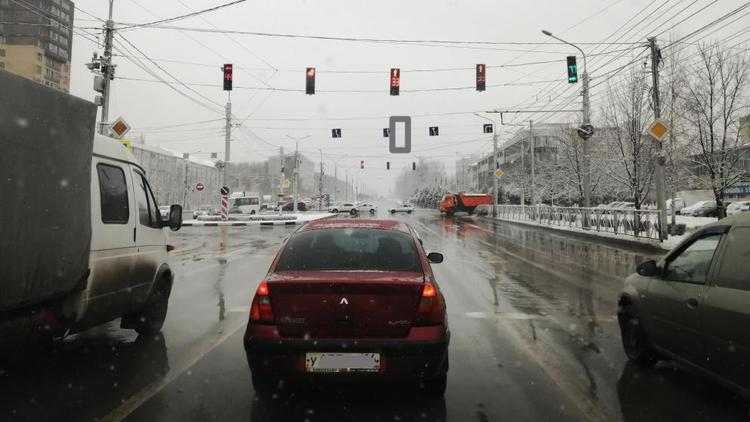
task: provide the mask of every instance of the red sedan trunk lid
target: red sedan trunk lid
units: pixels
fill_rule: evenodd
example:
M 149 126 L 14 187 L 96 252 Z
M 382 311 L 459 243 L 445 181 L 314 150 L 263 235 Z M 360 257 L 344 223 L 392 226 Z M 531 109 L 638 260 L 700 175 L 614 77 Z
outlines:
M 421 297 L 424 279 L 423 274 L 410 272 L 354 271 L 285 271 L 274 274 L 267 279 L 273 311 L 279 332 L 282 336 L 320 338 L 404 337 L 408 335 Z

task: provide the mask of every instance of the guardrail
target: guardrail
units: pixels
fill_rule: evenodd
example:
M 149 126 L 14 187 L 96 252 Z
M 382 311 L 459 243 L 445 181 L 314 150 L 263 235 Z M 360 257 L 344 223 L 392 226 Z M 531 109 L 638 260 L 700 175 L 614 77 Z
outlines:
M 565 207 L 540 206 L 504 205 L 494 205 L 496 218 L 514 221 L 525 221 L 554 226 L 573 228 L 582 230 L 615 234 L 662 241 L 659 228 L 659 216 L 657 210 L 648 210 L 597 208 Z M 492 216 L 492 205 L 482 205 L 476 208 L 476 215 Z

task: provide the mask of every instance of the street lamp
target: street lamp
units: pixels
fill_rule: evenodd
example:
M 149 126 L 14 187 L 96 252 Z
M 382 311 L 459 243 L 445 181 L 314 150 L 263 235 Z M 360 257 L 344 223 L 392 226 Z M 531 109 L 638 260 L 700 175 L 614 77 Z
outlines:
M 589 77 L 587 71 L 587 63 L 586 56 L 583 50 L 579 47 L 554 35 L 550 32 L 546 30 L 542 30 L 543 34 L 575 48 L 580 51 L 583 57 L 584 64 L 582 76 L 583 118 L 583 128 L 589 128 L 591 123 L 590 120 L 589 81 Z M 591 207 L 591 194 L 590 171 L 590 160 L 589 143 L 586 138 L 582 138 L 584 159 L 583 162 L 583 179 L 584 201 L 584 207 Z

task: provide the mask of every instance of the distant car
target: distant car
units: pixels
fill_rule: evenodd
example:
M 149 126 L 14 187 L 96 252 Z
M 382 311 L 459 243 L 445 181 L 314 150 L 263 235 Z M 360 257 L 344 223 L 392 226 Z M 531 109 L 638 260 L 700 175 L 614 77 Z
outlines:
M 392 214 L 394 214 L 398 212 L 404 212 L 408 214 L 411 214 L 414 210 L 414 206 L 410 204 L 406 203 L 403 203 L 391 208 L 389 208 L 388 212 Z
M 688 207 L 683 208 L 681 211 L 681 215 L 687 215 L 697 217 L 701 217 L 716 216 L 718 209 L 716 202 L 712 200 L 707 200 L 705 201 L 700 201 Z
M 334 213 L 348 213 L 354 215 L 358 213 L 359 211 L 358 207 L 354 203 L 350 202 L 342 202 L 344 203 L 337 204 L 329 207 L 329 212 Z
M 165 220 L 169 218 L 170 206 L 158 206 L 162 221 L 163 220 Z
M 658 261 L 652 260 L 640 263 L 635 274 L 629 276 L 619 297 L 617 314 L 625 353 L 630 360 L 642 366 L 653 366 L 658 360 L 671 359 L 714 378 L 719 378 L 727 385 L 750 392 L 750 335 L 746 326 L 750 320 L 750 307 L 746 306 L 750 298 L 750 213 L 740 213 L 702 227 Z
M 218 215 L 218 211 L 215 207 L 208 205 L 203 205 L 198 208 L 198 209 L 193 211 L 193 219 L 197 219 L 199 217 L 203 215 Z
M 742 212 L 746 212 L 750 211 L 750 201 L 736 201 L 727 206 L 726 210 L 728 216 L 736 214 Z
M 260 283 L 252 300 L 244 343 L 254 389 L 261 395 L 273 395 L 283 384 L 296 380 L 314 380 L 318 382 L 344 380 L 359 388 L 359 382 L 418 383 L 426 396 L 440 397 L 444 395 L 449 367 L 448 350 L 450 335 L 444 298 L 430 265 L 443 262 L 443 256 L 435 252 L 427 253 L 415 232 L 403 222 L 391 220 L 324 219 L 311 222 L 295 232 L 283 243 L 268 272 Z
M 681 210 L 686 207 L 685 206 L 685 202 L 683 198 L 678 197 L 674 199 L 674 212 L 677 214 L 681 214 Z M 670 213 L 672 212 L 672 204 L 673 202 L 671 198 L 666 200 L 666 204 L 667 212 Z
M 283 211 L 293 211 L 293 202 L 289 202 L 285 204 L 284 204 L 282 208 Z M 306 211 L 307 207 L 305 203 L 301 201 L 297 203 L 297 210 L 300 211 Z
M 377 210 L 377 206 L 373 205 L 374 204 L 364 202 L 364 203 L 359 204 L 358 207 L 359 212 L 365 213 L 366 212 L 372 215 L 376 214 Z

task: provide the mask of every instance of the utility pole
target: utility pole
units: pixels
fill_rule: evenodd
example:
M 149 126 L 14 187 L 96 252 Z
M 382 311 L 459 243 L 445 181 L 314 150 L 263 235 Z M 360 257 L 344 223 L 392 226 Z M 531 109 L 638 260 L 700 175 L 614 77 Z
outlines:
M 529 128 L 531 144 L 531 181 L 530 190 L 531 204 L 532 206 L 536 204 L 535 199 L 535 138 L 533 130 L 533 120 L 529 120 Z
M 280 172 L 279 193 L 277 199 L 277 203 L 282 201 L 282 206 L 279 206 L 279 214 L 282 214 L 283 203 L 282 199 L 284 195 L 283 192 L 284 186 L 283 188 L 285 178 L 284 157 L 284 152 L 283 147 L 280 147 Z
M 493 190 L 492 197 L 493 199 L 492 216 L 496 217 L 496 206 L 498 202 L 498 186 L 499 182 L 497 178 L 494 173 L 498 168 L 498 126 L 494 120 L 488 118 L 477 113 L 473 114 L 477 116 L 493 122 L 493 160 L 491 172 L 491 176 L 493 181 Z M 502 113 L 501 115 L 501 121 L 502 119 Z
M 337 203 L 337 193 L 339 189 L 338 186 L 339 186 L 339 182 L 337 178 L 337 163 L 334 163 L 334 194 L 333 198 L 334 204 Z
M 661 142 L 655 139 L 653 141 L 658 151 L 655 164 L 655 174 L 657 207 L 659 212 L 660 241 L 667 238 L 667 225 L 664 164 L 665 159 Z M 651 51 L 651 61 L 653 86 L 652 89 L 654 115 L 655 119 L 660 119 L 659 74 L 660 51 L 656 43 L 656 36 L 648 38 Z
M 320 155 L 320 165 L 319 186 L 319 211 L 323 210 L 322 209 L 323 187 L 323 178 L 324 174 L 323 161 L 323 156 L 322 149 L 319 149 Z
M 227 92 L 228 97 L 226 107 L 225 135 L 225 143 L 224 166 L 222 180 L 222 186 L 227 186 L 227 173 L 230 160 L 230 150 L 231 128 L 231 91 Z
M 114 78 L 116 64 L 115 66 L 112 62 L 112 54 L 114 30 L 114 23 L 112 19 L 113 13 L 113 0 L 109 0 L 108 20 L 105 22 L 104 31 L 104 51 L 102 55 L 98 57 L 95 51 L 91 62 L 86 64 L 87 68 L 93 72 L 101 75 L 94 78 L 94 90 L 102 94 L 96 98 L 97 105 L 101 105 L 102 109 L 98 131 L 101 135 L 108 135 L 109 117 L 109 104 L 111 96 L 111 82 Z
M 520 205 L 525 206 L 525 194 L 526 186 L 525 179 L 525 144 L 524 139 L 521 139 L 521 192 Z
M 298 150 L 299 142 L 309 137 L 310 135 L 305 136 L 296 138 L 289 135 L 286 136 L 289 138 L 295 140 L 295 147 L 293 181 L 293 212 L 297 213 L 298 191 L 298 187 L 299 179 L 298 181 L 299 171 L 299 152 Z

